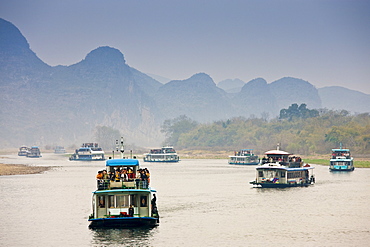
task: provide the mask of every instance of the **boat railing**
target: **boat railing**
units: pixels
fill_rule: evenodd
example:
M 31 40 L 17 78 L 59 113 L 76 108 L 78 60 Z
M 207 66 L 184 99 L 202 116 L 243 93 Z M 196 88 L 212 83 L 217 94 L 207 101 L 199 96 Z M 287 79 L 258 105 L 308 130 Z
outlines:
M 149 188 L 149 183 L 147 180 L 143 180 L 137 179 L 129 181 L 113 181 L 109 179 L 98 179 L 97 182 L 97 189 L 100 190 L 129 189 L 141 189 L 145 190 Z

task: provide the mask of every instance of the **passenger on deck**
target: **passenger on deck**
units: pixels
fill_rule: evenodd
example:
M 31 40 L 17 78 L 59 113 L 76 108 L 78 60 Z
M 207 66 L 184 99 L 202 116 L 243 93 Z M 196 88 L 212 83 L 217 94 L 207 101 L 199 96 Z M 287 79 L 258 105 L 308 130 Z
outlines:
M 129 216 L 132 217 L 134 216 L 134 209 L 132 204 L 131 204 L 128 211 Z
M 121 175 L 122 181 L 128 181 L 128 178 L 127 171 L 128 170 L 124 169 L 121 171 Z
M 130 168 L 129 167 L 127 172 L 128 178 L 129 180 L 133 180 L 135 177 L 135 176 L 132 169 Z
M 120 171 L 118 168 L 115 172 L 115 181 L 118 182 L 120 181 Z
M 103 174 L 102 171 L 98 171 L 98 174 L 96 175 L 96 179 L 99 180 L 103 178 Z
M 115 174 L 113 172 L 109 171 L 108 174 L 108 178 L 112 181 L 114 181 Z
M 102 175 L 102 179 L 106 181 L 107 180 L 109 179 L 108 175 L 106 170 L 103 170 Z
M 144 169 L 146 176 L 146 178 L 149 186 L 150 183 L 150 173 L 148 169 L 146 168 Z

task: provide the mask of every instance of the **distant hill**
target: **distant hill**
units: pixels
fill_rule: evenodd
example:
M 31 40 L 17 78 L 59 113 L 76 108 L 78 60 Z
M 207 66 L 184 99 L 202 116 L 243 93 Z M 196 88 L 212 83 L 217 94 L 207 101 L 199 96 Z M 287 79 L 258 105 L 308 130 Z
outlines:
M 232 107 L 226 94 L 223 90 L 219 89 L 209 75 L 203 73 L 199 73 L 186 80 L 173 80 L 159 88 L 155 97 L 159 107 L 165 111 L 167 117 L 172 118 L 182 115 L 186 115 L 191 118 L 201 122 L 210 121 L 227 118 L 232 116 Z
M 319 95 L 322 101 L 323 108 L 331 109 L 344 109 L 349 111 L 353 113 L 359 113 L 370 112 L 370 95 L 360 92 L 337 86 L 331 86 L 329 87 L 325 87 L 318 89 Z
M 120 131 L 128 142 L 144 146 L 160 145 L 164 137 L 159 128 L 164 120 L 184 115 L 200 122 L 209 122 L 241 116 L 248 117 L 266 117 L 273 118 L 279 115 L 279 109 L 288 107 L 293 103 L 306 103 L 308 108 L 346 109 L 353 112 L 369 112 L 369 95 L 338 87 L 317 89 L 307 81 L 289 77 L 282 78 L 269 84 L 261 77 L 245 83 L 237 79 L 218 83 L 218 88 L 210 76 L 204 73 L 196 74 L 185 80 L 172 80 L 165 84 L 129 66 L 126 62 L 123 54 L 117 49 L 106 46 L 98 47 L 89 53 L 78 63 L 68 66 L 50 66 L 43 62 L 31 49 L 26 39 L 16 27 L 7 21 L 0 18 L 0 147 L 17 147 L 21 145 L 78 145 L 83 142 L 93 141 L 94 133 L 97 126 L 107 126 Z M 239 91 L 227 92 L 236 86 L 240 87 Z
M 285 77 L 280 79 L 273 82 L 269 85 L 270 91 L 277 101 L 277 105 L 278 109 L 286 108 L 294 102 L 298 104 L 305 103 L 309 109 L 317 109 L 322 107 L 321 100 L 319 96 L 318 91 L 313 85 L 308 82 L 301 79 L 294 78 L 290 77 Z

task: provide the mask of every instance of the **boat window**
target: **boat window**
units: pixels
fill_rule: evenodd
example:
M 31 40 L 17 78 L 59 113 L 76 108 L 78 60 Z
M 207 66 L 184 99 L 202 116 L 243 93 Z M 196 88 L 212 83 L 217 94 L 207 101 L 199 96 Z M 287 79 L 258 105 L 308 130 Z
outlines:
M 105 208 L 105 196 L 99 196 L 98 200 L 99 198 L 99 207 L 101 208 Z
M 263 177 L 263 171 L 259 171 L 258 175 L 259 174 L 258 176 L 260 177 Z
M 108 207 L 111 208 L 115 208 L 114 197 L 114 195 L 109 195 L 108 202 Z
M 136 195 L 130 195 L 130 204 L 132 204 L 135 208 L 137 206 L 136 197 Z
M 140 199 L 140 207 L 147 207 L 147 196 L 141 196 Z
M 296 171 L 292 172 L 288 172 L 288 179 L 291 178 L 297 178 L 302 177 L 302 172 L 300 171 Z
M 129 207 L 129 195 L 117 195 L 116 198 L 116 207 L 118 208 L 125 207 Z
M 280 173 L 280 177 L 283 178 L 285 177 L 285 171 L 281 171 Z

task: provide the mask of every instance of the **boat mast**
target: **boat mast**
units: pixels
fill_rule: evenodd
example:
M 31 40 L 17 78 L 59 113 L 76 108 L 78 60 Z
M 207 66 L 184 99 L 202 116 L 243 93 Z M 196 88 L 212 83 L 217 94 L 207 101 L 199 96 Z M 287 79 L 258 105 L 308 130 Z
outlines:
M 124 150 L 123 137 L 121 137 L 120 148 L 121 155 L 121 159 L 125 158 L 124 157 Z
M 123 137 L 121 137 L 121 139 L 120 144 L 117 139 L 116 141 L 116 149 L 117 153 L 119 150 L 121 153 L 120 158 L 123 159 L 124 157 L 123 152 L 124 154 L 124 150 Z M 113 160 L 114 158 L 114 150 L 113 152 Z

